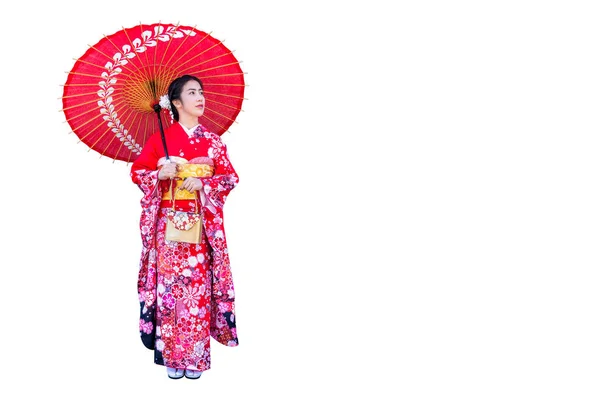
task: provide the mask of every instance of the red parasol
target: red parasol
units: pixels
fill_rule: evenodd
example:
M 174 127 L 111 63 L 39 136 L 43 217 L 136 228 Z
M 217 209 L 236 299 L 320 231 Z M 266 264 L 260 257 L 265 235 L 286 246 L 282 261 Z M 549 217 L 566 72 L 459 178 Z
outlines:
M 222 135 L 234 122 L 241 109 L 244 98 L 244 74 L 232 52 L 219 41 L 208 34 L 192 27 L 160 23 L 149 25 L 141 25 L 122 30 L 102 39 L 77 60 L 66 81 L 63 94 L 63 111 L 72 130 L 88 147 L 107 157 L 128 162 L 136 159 L 148 138 L 160 128 L 155 108 L 161 96 L 167 93 L 168 84 L 175 78 L 185 74 L 194 75 L 202 80 L 206 100 L 205 113 L 198 121 L 210 131 Z M 169 127 L 172 122 L 168 111 L 162 111 L 165 127 Z

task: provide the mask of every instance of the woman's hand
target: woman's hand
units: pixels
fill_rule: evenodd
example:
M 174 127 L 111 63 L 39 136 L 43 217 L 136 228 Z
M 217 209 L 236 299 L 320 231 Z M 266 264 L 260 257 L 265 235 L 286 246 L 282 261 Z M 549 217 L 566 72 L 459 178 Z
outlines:
M 189 191 L 189 192 L 193 192 L 201 189 L 203 185 L 202 181 L 197 178 L 189 177 L 185 179 L 180 187 L 181 189 L 185 189 Z
M 163 165 L 158 174 L 158 179 L 161 180 L 171 179 L 175 177 L 176 177 L 178 168 L 176 163 L 168 163 L 164 165 Z

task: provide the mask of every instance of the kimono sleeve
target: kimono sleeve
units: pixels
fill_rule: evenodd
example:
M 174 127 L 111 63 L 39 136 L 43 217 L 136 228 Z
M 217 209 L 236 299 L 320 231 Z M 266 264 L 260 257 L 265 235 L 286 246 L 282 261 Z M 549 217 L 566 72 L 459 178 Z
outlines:
M 207 199 L 217 208 L 222 210 L 226 200 L 227 196 L 230 192 L 239 182 L 239 177 L 229 159 L 226 146 L 217 134 L 211 133 L 210 136 L 211 140 L 211 144 L 209 148 L 209 156 L 213 159 L 215 167 L 214 173 L 212 177 L 202 177 L 203 187 L 202 189 Z
M 157 163 L 160 156 L 156 147 L 156 135 L 153 135 L 145 145 L 137 159 L 133 162 L 130 173 L 130 176 L 133 182 L 141 189 L 144 194 L 144 198 L 153 196 L 157 193 L 158 183 L 159 183 L 158 176 Z
M 141 201 L 142 209 L 140 220 L 140 232 L 143 246 L 140 260 L 138 278 L 138 294 L 140 302 L 140 332 L 142 341 L 147 348 L 153 350 L 155 346 L 156 324 L 156 270 L 157 266 L 156 233 L 156 224 L 160 200 L 157 189 L 159 184 L 157 167 L 158 155 L 154 141 L 151 137 L 144 146 L 141 153 L 133 163 L 130 174 L 131 179 L 143 191 L 143 197 Z

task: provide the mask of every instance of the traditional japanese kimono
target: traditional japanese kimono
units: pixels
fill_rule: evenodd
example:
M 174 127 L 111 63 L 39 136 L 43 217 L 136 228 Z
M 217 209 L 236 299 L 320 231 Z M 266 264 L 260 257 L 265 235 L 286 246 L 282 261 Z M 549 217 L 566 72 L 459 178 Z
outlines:
M 226 147 L 217 134 L 208 131 L 200 125 L 192 132 L 186 132 L 182 124 L 174 123 L 165 133 L 170 158 L 181 164 L 188 163 L 197 163 L 203 187 L 198 193 L 201 200 L 195 200 L 187 190 L 180 190 L 189 196 L 180 197 L 171 190 L 171 184 L 182 184 L 180 179 L 158 181 L 158 169 L 166 160 L 160 133 L 152 135 L 131 167 L 131 178 L 143 192 L 140 226 L 143 246 L 138 277 L 138 293 L 141 307 L 140 320 L 141 339 L 145 346 L 155 352 L 155 363 L 169 367 L 203 371 L 210 368 L 210 336 L 223 345 L 238 346 L 235 320 L 234 291 L 223 221 L 223 207 L 228 194 L 238 184 L 238 176 L 228 158 Z M 192 210 L 199 203 L 202 217 L 202 238 L 199 245 L 165 240 L 167 212 L 173 205 L 171 195 L 175 196 L 176 210 Z

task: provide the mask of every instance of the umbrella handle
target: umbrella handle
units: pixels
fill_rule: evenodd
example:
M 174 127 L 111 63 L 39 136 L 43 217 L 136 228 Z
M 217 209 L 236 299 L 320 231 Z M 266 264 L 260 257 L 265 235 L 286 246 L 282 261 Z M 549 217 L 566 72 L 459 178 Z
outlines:
M 162 121 L 160 115 L 161 108 L 160 104 L 156 104 L 153 108 L 157 115 L 158 119 L 160 132 L 164 150 L 166 160 L 170 160 L 168 153 L 167 148 L 166 140 L 163 128 Z

